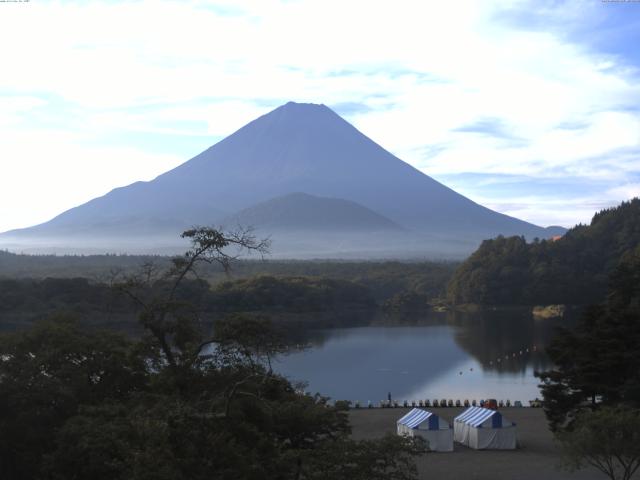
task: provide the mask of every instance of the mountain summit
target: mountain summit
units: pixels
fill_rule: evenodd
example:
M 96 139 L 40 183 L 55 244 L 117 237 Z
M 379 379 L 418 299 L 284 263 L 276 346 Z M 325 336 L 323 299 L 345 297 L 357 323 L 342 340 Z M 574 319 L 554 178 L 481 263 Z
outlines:
M 413 233 L 413 254 L 439 253 L 434 242 L 455 247 L 459 255 L 471 252 L 480 240 L 502 234 L 544 238 L 553 233 L 535 225 L 493 211 L 471 201 L 402 161 L 368 138 L 326 106 L 290 102 L 258 118 L 190 160 L 148 182 L 140 182 L 118 189 L 63 213 L 46 223 L 4 235 L 24 239 L 99 237 L 105 242 L 131 237 L 157 239 L 164 235 L 176 237 L 181 230 L 194 224 L 214 224 L 271 199 L 301 192 L 311 196 L 349 201 L 361 208 L 352 210 L 374 214 Z M 403 256 L 401 244 L 390 245 L 380 236 L 379 245 L 385 256 Z M 341 256 L 338 248 L 334 256 Z

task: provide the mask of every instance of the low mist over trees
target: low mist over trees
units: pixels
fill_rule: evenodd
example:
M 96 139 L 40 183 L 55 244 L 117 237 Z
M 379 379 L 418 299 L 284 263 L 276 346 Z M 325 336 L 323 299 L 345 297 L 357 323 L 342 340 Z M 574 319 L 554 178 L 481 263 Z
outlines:
M 517 305 L 574 304 L 584 305 L 605 299 L 607 288 L 608 276 L 616 267 L 625 253 L 632 251 L 640 242 L 640 200 L 636 198 L 617 207 L 601 211 L 595 215 L 589 226 L 580 225 L 570 230 L 561 239 L 536 241 L 528 244 L 523 237 L 500 237 L 486 241 L 457 269 L 447 288 L 447 298 L 455 304 L 469 303 L 496 305 L 502 304 Z

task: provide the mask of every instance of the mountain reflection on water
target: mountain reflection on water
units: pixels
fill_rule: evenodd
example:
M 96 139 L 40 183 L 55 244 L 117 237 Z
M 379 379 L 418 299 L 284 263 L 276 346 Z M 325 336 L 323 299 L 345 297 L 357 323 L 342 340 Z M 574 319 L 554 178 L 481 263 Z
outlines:
M 463 399 L 494 398 L 527 401 L 540 395 L 534 371 L 546 369 L 551 366 L 543 350 L 554 334 L 555 327 L 572 325 L 571 319 L 555 319 L 535 320 L 529 312 L 515 310 L 472 313 L 450 312 L 439 314 L 406 315 L 402 317 L 388 317 L 374 315 L 365 327 L 359 318 L 358 326 L 327 329 L 313 332 L 308 339 L 312 348 L 279 358 L 275 368 L 293 381 L 306 381 L 310 392 L 317 392 L 335 399 L 358 400 L 364 404 L 386 399 L 389 392 L 398 401 L 442 398 Z

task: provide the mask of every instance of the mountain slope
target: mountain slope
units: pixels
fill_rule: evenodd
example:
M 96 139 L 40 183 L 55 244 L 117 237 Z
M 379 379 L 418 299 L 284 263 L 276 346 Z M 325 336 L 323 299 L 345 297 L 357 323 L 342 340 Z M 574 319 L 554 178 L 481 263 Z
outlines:
M 275 197 L 297 192 L 324 197 L 338 198 L 355 202 L 406 228 L 437 238 L 453 238 L 466 244 L 467 252 L 482 239 L 502 234 L 547 237 L 545 229 L 487 209 L 458 194 L 397 158 L 372 141 L 324 105 L 298 104 L 290 102 L 255 120 L 187 162 L 149 182 L 137 182 L 63 213 L 47 223 L 21 231 L 10 232 L 14 237 L 73 236 L 80 232 L 126 238 L 131 232 L 176 235 L 176 228 L 182 225 L 217 223 L 230 214 Z
M 223 220 L 221 224 L 230 226 L 239 225 L 249 225 L 266 232 L 276 230 L 337 231 L 401 231 L 402 227 L 373 211 L 354 202 L 338 199 L 313 196 L 303 193 L 293 193 L 265 201 L 241 211 Z

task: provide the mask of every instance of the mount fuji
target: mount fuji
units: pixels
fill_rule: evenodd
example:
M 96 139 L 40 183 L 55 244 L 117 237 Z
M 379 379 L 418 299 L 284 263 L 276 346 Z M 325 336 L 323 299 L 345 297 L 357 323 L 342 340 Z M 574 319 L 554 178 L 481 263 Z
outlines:
M 289 102 L 258 118 L 190 160 L 148 182 L 136 182 L 64 212 L 46 223 L 0 235 L 0 244 L 12 249 L 63 252 L 156 252 L 184 248 L 178 237 L 181 231 L 193 225 L 221 225 L 232 228 L 235 224 L 254 225 L 257 235 L 272 235 L 274 255 L 282 257 L 385 258 L 431 257 L 452 258 L 465 256 L 475 249 L 481 240 L 502 234 L 545 238 L 565 232 L 561 227 L 544 228 L 488 209 L 459 194 L 391 154 L 324 105 Z

